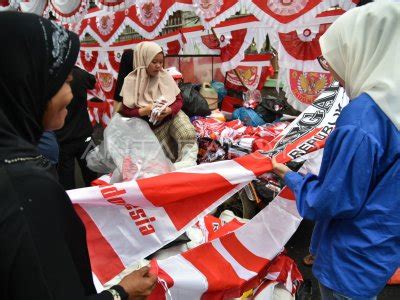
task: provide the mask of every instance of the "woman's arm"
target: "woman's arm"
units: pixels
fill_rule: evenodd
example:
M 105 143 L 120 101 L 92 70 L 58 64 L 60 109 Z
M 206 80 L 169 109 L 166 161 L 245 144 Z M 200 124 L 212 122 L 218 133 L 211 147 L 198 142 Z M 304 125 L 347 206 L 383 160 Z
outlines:
M 175 103 L 174 101 L 169 107 L 171 110 L 171 115 L 174 116 L 180 111 L 183 105 L 183 98 L 180 92 L 176 97 Z
M 366 199 L 367 199 L 370 187 L 373 181 L 373 174 L 374 168 L 380 149 L 379 145 L 364 132 L 353 126 L 343 126 L 333 131 L 326 144 L 320 172 L 318 176 L 310 174 L 303 176 L 295 172 L 284 172 L 284 181 L 295 194 L 298 211 L 304 218 L 316 221 L 329 218 L 350 218 L 357 214 Z
M 122 103 L 122 107 L 120 111 L 120 114 L 125 117 L 138 117 L 149 116 L 151 112 L 152 108 L 152 105 L 149 105 L 143 108 L 130 108 L 123 104 Z

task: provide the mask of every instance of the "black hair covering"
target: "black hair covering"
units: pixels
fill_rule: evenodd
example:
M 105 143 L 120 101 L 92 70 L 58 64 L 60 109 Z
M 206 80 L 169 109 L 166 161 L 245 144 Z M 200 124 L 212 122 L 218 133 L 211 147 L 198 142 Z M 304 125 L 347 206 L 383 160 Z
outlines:
M 59 90 L 67 78 L 75 63 L 79 52 L 79 38 L 73 33 L 69 32 L 52 21 L 43 18 L 33 14 L 14 12 L 0 12 L 0 39 L 1 43 L 0 50 L 0 160 L 22 157 L 30 157 L 38 155 L 36 145 L 43 132 L 42 120 L 49 101 Z

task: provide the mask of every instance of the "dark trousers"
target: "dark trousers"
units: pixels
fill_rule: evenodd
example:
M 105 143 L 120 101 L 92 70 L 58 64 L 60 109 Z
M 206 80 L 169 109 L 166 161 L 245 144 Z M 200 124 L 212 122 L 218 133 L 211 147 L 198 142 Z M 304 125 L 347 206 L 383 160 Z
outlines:
M 88 149 L 90 142 L 85 142 L 86 138 L 67 143 L 62 143 L 60 146 L 60 152 L 59 161 L 57 169 L 58 174 L 59 178 L 59 182 L 64 186 L 65 190 L 74 189 L 76 188 L 75 175 L 75 159 L 76 159 L 80 167 L 85 186 L 89 186 L 92 181 L 98 177 L 96 172 L 93 171 L 88 168 L 86 162 L 85 157 L 89 149 Z

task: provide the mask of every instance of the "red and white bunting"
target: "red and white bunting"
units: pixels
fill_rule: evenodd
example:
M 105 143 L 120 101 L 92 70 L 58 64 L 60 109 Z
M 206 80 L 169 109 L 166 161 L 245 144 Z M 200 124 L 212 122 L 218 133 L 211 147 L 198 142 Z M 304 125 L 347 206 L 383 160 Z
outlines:
M 89 0 L 71 0 L 67 1 L 61 0 L 48 0 L 48 7 L 51 11 L 61 23 L 73 23 L 81 21 L 86 15 L 89 8 Z
M 96 5 L 101 9 L 110 12 L 114 12 L 122 10 L 127 9 L 131 6 L 135 4 L 135 0 L 95 0 Z
M 297 0 L 289 1 L 273 0 L 269 1 L 261 0 L 241 0 L 242 6 L 255 16 L 268 27 L 274 28 L 274 30 L 281 32 L 287 32 L 291 31 L 295 28 L 300 27 L 304 24 L 308 24 L 312 20 L 320 13 L 337 5 L 342 8 L 347 10 L 356 6 L 358 0 L 350 1 L 352 0 Z
M 326 89 L 333 81 L 333 77 L 330 73 L 324 72 L 304 72 L 296 70 L 290 69 L 288 70 L 283 70 L 284 73 L 282 74 L 283 78 L 284 90 L 285 91 L 288 103 L 294 108 L 299 111 L 305 110 L 308 106 L 312 104 L 322 91 Z
M 43 14 L 47 4 L 47 1 L 39 0 L 30 0 L 28 1 L 22 1 L 20 4 L 20 8 L 22 12 L 33 13 L 41 16 Z
M 271 60 L 273 56 L 270 54 L 261 54 L 259 55 L 247 55 L 243 61 L 236 67 L 236 71 L 240 77 L 240 80 L 237 76 L 236 73 L 232 71 L 228 71 L 226 74 L 226 88 L 245 91 L 246 89 L 254 90 L 256 89 L 261 90 L 268 76 L 273 75 L 274 71 L 271 65 Z M 244 88 L 243 83 L 245 86 Z
M 3 11 L 12 10 L 16 10 L 19 6 L 22 1 L 23 0 L 2 0 L 4 1 L 0 1 L 0 12 Z
M 200 18 L 202 24 L 207 30 L 215 26 L 221 22 L 226 20 L 240 10 L 241 4 L 239 0 L 193 0 L 192 3 L 196 13 Z

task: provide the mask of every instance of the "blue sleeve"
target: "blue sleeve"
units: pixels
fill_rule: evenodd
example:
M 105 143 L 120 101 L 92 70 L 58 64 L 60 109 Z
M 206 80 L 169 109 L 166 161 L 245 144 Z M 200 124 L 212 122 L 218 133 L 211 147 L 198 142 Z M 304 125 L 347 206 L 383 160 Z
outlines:
M 336 128 L 328 139 L 325 146 L 320 172 L 318 176 L 310 174 L 303 176 L 294 172 L 288 172 L 285 176 L 285 182 L 294 193 L 296 197 L 297 208 L 301 216 L 307 219 L 316 221 L 328 218 L 350 218 L 356 215 L 362 206 L 368 195 L 369 188 L 374 177 L 373 172 L 380 148 L 377 142 L 363 131 L 354 126 L 348 125 Z

